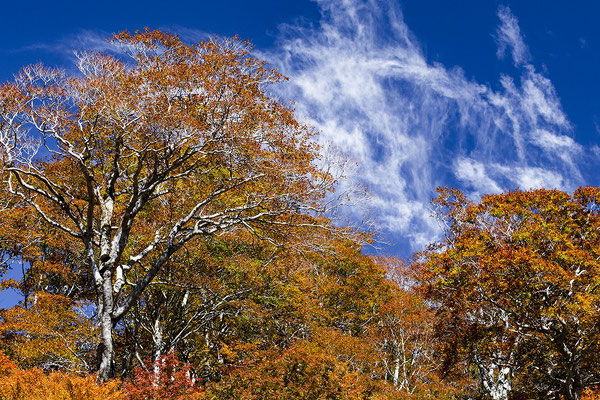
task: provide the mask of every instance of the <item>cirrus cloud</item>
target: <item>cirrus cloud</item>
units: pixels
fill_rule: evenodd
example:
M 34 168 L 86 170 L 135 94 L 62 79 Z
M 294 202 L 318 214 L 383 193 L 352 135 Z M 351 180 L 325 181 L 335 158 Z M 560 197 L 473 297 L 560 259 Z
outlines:
M 521 35 L 517 19 L 506 6 L 498 9 L 499 25 L 496 38 L 499 56 L 509 50 L 519 71 L 516 77 L 502 75 L 498 77 L 498 89 L 466 78 L 462 68 L 428 62 L 418 42 L 403 19 L 401 11 L 393 1 L 318 0 L 323 16 L 318 26 L 283 26 L 276 48 L 260 53 L 289 77 L 289 83 L 277 93 L 281 98 L 294 99 L 298 116 L 321 131 L 320 141 L 337 147 L 357 165 L 342 186 L 365 185 L 371 192 L 370 208 L 390 240 L 407 241 L 413 251 L 437 237 L 439 229 L 430 216 L 429 202 L 437 186 L 450 185 L 457 186 L 474 196 L 519 188 L 555 187 L 570 190 L 583 180 L 576 160 L 584 149 L 573 139 L 573 129 L 564 111 L 552 82 L 530 63 L 530 54 Z

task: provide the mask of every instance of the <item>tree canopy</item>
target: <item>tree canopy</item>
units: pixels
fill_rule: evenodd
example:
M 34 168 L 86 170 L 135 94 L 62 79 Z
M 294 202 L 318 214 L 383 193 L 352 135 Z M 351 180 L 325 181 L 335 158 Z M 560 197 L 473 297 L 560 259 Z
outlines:
M 21 268 L 21 276 L 0 279 L 0 288 L 19 292 L 19 304 L 0 311 L 0 399 L 93 399 L 136 400 L 163 399 L 398 399 L 407 400 L 448 399 L 597 399 L 600 374 L 600 189 L 588 186 L 571 193 L 555 190 L 513 191 L 472 200 L 455 189 L 441 189 L 433 204 L 444 235 L 410 260 L 366 255 L 373 234 L 335 225 L 330 214 L 336 179 L 315 139 L 317 132 L 296 120 L 293 109 L 270 94 L 270 88 L 286 79 L 251 54 L 250 44 L 233 37 L 188 44 L 173 34 L 149 30 L 114 35 L 111 53 L 77 52 L 76 73 L 34 64 L 0 87 L 0 276 L 10 269 Z
M 506 398 L 516 392 L 528 397 L 578 399 L 585 388 L 597 385 L 600 374 L 600 365 L 596 356 L 598 349 L 600 294 L 597 289 L 600 282 L 600 235 L 600 190 L 589 187 L 576 190 L 572 195 L 556 190 L 540 190 L 484 196 L 479 203 L 470 202 L 460 191 L 442 190 L 436 202 L 446 226 L 446 239 L 417 256 L 417 275 L 425 295 L 435 306 L 438 317 L 438 330 L 449 365 L 457 365 L 457 359 L 463 358 L 477 367 L 482 388 L 495 399 Z
M 187 46 L 175 36 L 152 30 L 131 35 L 123 32 L 112 40 L 129 57 L 125 59 L 94 52 L 78 53 L 79 75 L 72 76 L 63 71 L 38 65 L 24 68 L 13 82 L 0 86 L 0 144 L 4 193 L 12 199 L 8 210 L 25 207 L 32 213 L 31 224 L 25 227 L 31 241 L 45 240 L 33 237 L 40 228 L 73 243 L 74 262 L 87 270 L 95 285 L 98 316 L 102 331 L 100 375 L 104 381 L 114 375 L 113 330 L 175 253 L 194 239 L 245 228 L 260 237 L 276 240 L 284 227 L 312 221 L 299 219 L 319 211 L 320 201 L 332 182 L 330 175 L 315 166 L 317 155 L 309 129 L 296 122 L 290 109 L 266 95 L 264 85 L 281 81 L 281 76 L 250 55 L 248 45 L 237 40 L 215 40 Z

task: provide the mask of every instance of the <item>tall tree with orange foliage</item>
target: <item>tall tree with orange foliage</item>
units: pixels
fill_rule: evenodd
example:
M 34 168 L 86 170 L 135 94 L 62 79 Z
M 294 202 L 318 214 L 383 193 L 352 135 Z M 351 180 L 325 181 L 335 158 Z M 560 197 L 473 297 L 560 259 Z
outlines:
M 98 378 L 104 382 L 114 376 L 114 329 L 173 255 L 196 239 L 245 228 L 257 236 L 276 241 L 286 227 L 319 223 L 305 217 L 322 211 L 321 200 L 332 183 L 332 177 L 315 166 L 316 149 L 310 140 L 312 131 L 296 122 L 291 110 L 265 94 L 265 85 L 282 81 L 282 77 L 248 54 L 250 46 L 237 40 L 214 40 L 189 46 L 173 35 L 148 31 L 132 35 L 124 33 L 115 36 L 113 42 L 128 58 L 92 52 L 78 53 L 79 76 L 69 76 L 63 71 L 37 66 L 25 67 L 12 82 L 0 86 L 0 174 L 4 193 L 11 195 L 10 209 L 32 209 L 40 223 L 57 237 L 76 242 L 80 265 L 93 279 L 100 332 Z
M 587 187 L 576 190 L 572 195 L 556 190 L 517 191 L 499 195 L 485 195 L 479 203 L 471 202 L 460 191 L 444 189 L 434 203 L 438 206 L 447 230 L 445 239 L 417 256 L 415 266 L 423 292 L 436 307 L 439 318 L 439 336 L 447 344 L 446 353 L 450 361 L 465 357 L 478 369 L 482 390 L 495 399 L 506 399 L 510 394 L 529 397 L 579 399 L 584 389 L 599 382 L 600 364 L 597 355 L 600 350 L 600 291 L 600 192 L 598 188 Z

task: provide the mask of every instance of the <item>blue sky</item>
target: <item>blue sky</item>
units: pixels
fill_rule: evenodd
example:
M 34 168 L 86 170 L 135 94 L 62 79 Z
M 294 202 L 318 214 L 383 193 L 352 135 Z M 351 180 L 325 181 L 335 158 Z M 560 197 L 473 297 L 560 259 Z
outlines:
M 473 197 L 519 188 L 554 187 L 570 191 L 580 185 L 599 185 L 600 129 L 600 25 L 596 21 L 600 5 L 587 1 L 530 1 L 358 0 L 278 1 L 270 0 L 170 1 L 102 1 L 31 1 L 26 3 L 10 2 L 2 6 L 5 17 L 0 27 L 0 80 L 7 80 L 24 64 L 38 62 L 69 67 L 73 48 L 108 49 L 103 39 L 114 32 L 146 27 L 173 30 L 189 41 L 200 40 L 211 34 L 225 36 L 238 35 L 255 43 L 255 52 L 291 78 L 286 85 L 273 89 L 274 95 L 295 101 L 298 118 L 316 127 L 321 133 L 320 140 L 330 154 L 344 155 L 346 180 L 340 184 L 340 191 L 368 193 L 368 198 L 354 196 L 355 207 L 345 209 L 345 218 L 355 221 L 367 218 L 381 235 L 384 251 L 405 257 L 440 235 L 440 229 L 431 215 L 430 201 L 439 185 L 459 187 Z

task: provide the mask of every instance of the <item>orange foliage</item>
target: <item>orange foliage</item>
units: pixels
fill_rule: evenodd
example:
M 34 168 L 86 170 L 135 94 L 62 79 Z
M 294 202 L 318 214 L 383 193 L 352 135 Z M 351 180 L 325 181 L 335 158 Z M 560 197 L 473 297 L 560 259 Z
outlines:
M 22 306 L 16 306 L 10 309 L 0 311 L 0 345 L 5 352 L 22 367 L 63 368 L 72 371 L 89 372 L 90 368 L 88 361 L 90 344 L 94 341 L 94 332 L 93 323 L 76 311 L 77 304 L 67 297 L 40 292 L 33 295 L 34 299 L 28 307 Z
M 5 356 L 0 353 L 0 400 L 122 400 L 127 400 L 126 395 L 119 391 L 117 381 L 99 385 L 95 384 L 95 376 L 80 376 L 72 374 L 58 373 L 45 374 L 40 370 L 36 368 L 21 370 Z
M 581 400 L 600 400 L 600 389 L 593 390 L 591 389 L 586 389 L 582 395 Z
M 529 397 L 560 393 L 567 399 L 578 399 L 582 389 L 592 385 L 600 379 L 600 364 L 597 355 L 600 350 L 600 331 L 598 323 L 600 293 L 596 290 L 600 279 L 600 189 L 586 186 L 570 194 L 556 190 L 515 191 L 503 194 L 484 196 L 479 203 L 470 202 L 460 191 L 441 188 L 440 195 L 434 202 L 446 227 L 446 238 L 416 256 L 414 267 L 423 292 L 431 303 L 437 306 L 437 332 L 442 346 L 441 357 L 445 357 L 450 370 L 456 370 L 460 360 L 469 360 L 477 369 L 484 386 L 500 384 L 513 394 L 517 391 Z
M 266 352 L 256 365 L 251 365 L 234 373 L 232 377 L 217 385 L 212 386 L 207 393 L 207 399 L 214 400 L 234 399 L 263 400 L 304 399 L 338 399 L 342 400 L 359 399 L 401 399 L 400 394 L 385 390 L 387 385 L 370 379 L 365 375 L 351 371 L 348 364 L 340 361 L 314 343 L 301 341 L 282 352 Z

